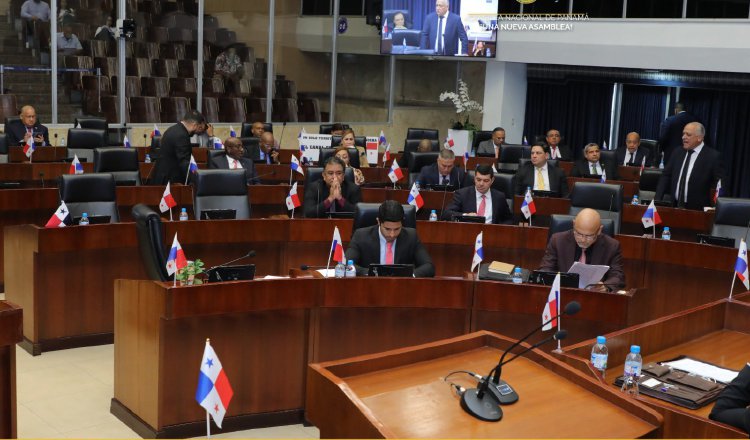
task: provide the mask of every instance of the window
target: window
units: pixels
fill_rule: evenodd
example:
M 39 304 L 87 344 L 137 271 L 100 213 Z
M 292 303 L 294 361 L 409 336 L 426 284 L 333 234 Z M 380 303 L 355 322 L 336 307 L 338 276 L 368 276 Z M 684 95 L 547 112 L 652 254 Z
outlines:
M 747 19 L 750 13 L 750 0 L 687 0 L 687 18 L 723 18 L 727 19 L 734 18 Z
M 657 1 L 649 0 L 628 0 L 626 18 L 681 18 L 682 14 L 683 0 L 661 0 Z

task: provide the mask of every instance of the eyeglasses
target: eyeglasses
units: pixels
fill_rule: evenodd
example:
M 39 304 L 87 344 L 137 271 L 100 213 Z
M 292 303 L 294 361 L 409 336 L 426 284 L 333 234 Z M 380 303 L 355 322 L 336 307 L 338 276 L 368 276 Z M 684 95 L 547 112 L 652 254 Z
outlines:
M 598 235 L 598 233 L 592 234 L 584 234 L 575 230 L 573 231 L 575 236 L 576 237 L 585 240 L 594 240 Z

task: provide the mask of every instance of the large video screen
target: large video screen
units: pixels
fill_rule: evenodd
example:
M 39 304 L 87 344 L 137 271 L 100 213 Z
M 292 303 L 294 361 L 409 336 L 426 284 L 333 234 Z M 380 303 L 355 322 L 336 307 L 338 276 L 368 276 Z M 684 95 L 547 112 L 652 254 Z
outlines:
M 383 0 L 383 12 L 381 16 L 381 54 L 439 56 L 460 56 L 494 58 L 496 53 L 498 0 Z

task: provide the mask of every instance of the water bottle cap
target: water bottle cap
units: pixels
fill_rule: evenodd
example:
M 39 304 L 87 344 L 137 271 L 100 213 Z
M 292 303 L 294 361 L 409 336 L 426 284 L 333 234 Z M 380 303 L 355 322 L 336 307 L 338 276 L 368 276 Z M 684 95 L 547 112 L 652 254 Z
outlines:
M 514 272 L 518 272 L 518 273 L 522 272 L 522 269 L 520 267 L 516 267 L 514 270 Z
M 82 217 L 88 217 L 88 215 L 85 211 L 83 214 L 82 212 Z
M 670 231 L 670 228 L 665 226 L 664 229 L 664 231 Z
M 639 354 L 641 350 L 639 345 L 632 345 L 631 348 L 631 353 Z
M 602 345 L 606 343 L 606 337 L 602 336 L 597 336 L 597 338 L 596 339 L 598 344 L 602 344 Z
M 348 265 L 353 265 L 353 260 L 348 260 Z
M 186 208 L 182 208 L 181 211 L 182 212 L 186 212 Z
M 436 213 L 436 211 L 437 210 L 433 209 L 432 208 L 431 213 Z

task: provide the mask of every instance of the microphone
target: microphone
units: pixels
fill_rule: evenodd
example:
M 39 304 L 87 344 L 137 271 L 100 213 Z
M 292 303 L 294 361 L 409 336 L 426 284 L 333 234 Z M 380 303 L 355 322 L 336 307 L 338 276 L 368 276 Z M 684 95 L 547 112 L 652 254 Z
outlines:
M 224 263 L 212 267 L 205 271 L 207 274 L 212 271 L 215 271 L 215 269 L 223 267 L 243 259 L 252 257 L 256 256 L 256 251 L 251 249 L 248 253 L 240 257 Z M 219 273 L 217 271 L 216 274 L 218 281 L 223 281 Z
M 147 135 L 145 132 L 143 135 L 144 143 L 144 147 L 148 148 L 147 139 Z
M 45 188 L 44 174 L 45 173 L 40 171 L 39 174 L 39 178 L 40 176 L 42 188 Z
M 54 133 L 54 141 L 55 139 L 54 146 L 56 147 L 58 146 L 58 142 L 57 141 L 58 137 L 58 133 Z
M 614 195 L 615 194 L 611 194 L 610 201 L 609 210 L 607 211 L 612 212 L 613 203 Z
M 448 187 L 450 185 L 444 185 L 443 194 L 441 205 L 441 211 L 440 209 L 441 215 L 442 218 L 444 214 L 445 203 Z M 440 177 L 439 173 L 438 175 L 438 179 Z
M 276 174 L 276 170 L 275 170 L 270 171 L 270 172 L 255 176 L 253 179 L 254 181 L 258 181 L 260 184 L 260 179 L 263 177 L 271 176 Z
M 302 264 L 300 267 L 301 270 L 306 271 L 310 269 L 324 269 L 327 267 L 325 266 L 318 266 Z
M 319 185 L 316 181 L 317 198 L 316 207 L 316 214 L 315 218 L 320 218 L 320 183 Z

